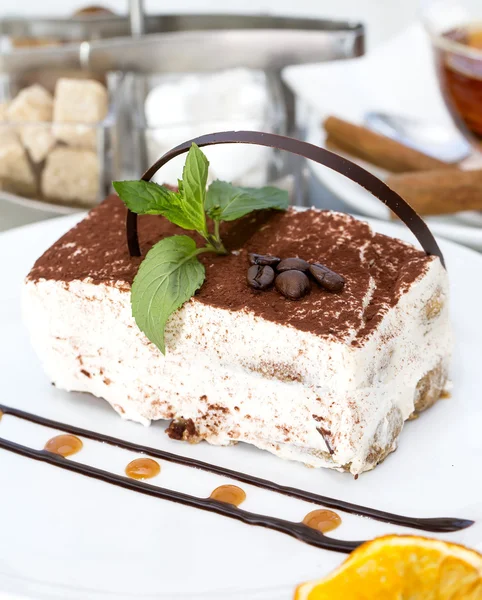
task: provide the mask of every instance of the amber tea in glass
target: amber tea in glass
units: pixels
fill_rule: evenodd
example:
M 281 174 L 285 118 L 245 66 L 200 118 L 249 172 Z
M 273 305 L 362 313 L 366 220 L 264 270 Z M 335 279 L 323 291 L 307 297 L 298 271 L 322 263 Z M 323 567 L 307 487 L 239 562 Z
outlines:
M 447 104 L 454 118 L 460 127 L 467 129 L 480 142 L 482 142 L 482 23 L 456 27 L 445 32 L 440 36 L 442 43 L 435 45 L 436 61 L 441 87 Z M 443 40 L 449 43 L 444 44 Z

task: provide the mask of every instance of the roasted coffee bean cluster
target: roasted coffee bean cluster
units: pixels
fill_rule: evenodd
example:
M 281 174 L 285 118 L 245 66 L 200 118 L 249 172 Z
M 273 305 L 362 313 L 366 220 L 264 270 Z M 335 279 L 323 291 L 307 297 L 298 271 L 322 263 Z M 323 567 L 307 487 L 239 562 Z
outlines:
M 282 259 L 274 256 L 251 253 L 248 256 L 250 264 L 247 275 L 247 282 L 255 290 L 266 290 L 274 284 L 276 289 L 284 296 L 291 300 L 297 300 L 309 293 L 311 289 L 309 274 L 315 282 L 328 291 L 333 292 L 338 292 L 342 290 L 345 284 L 345 278 L 319 263 L 310 263 L 298 257 Z

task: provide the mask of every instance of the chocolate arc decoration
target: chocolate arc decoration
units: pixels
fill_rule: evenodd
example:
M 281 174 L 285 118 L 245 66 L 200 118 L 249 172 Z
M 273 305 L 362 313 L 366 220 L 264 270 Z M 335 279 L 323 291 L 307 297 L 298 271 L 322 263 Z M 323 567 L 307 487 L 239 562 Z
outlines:
M 188 151 L 193 142 L 200 147 L 220 144 L 235 143 L 241 143 L 259 145 L 284 150 L 311 160 L 332 169 L 363 187 L 393 211 L 415 236 L 427 254 L 438 256 L 445 268 L 444 257 L 433 235 L 427 225 L 414 209 L 399 195 L 374 175 L 353 162 L 330 151 L 312 144 L 292 138 L 275 134 L 253 131 L 228 131 L 203 135 L 182 143 L 168 152 L 152 165 L 142 176 L 142 180 L 149 181 L 158 170 L 172 159 Z M 137 214 L 128 210 L 126 225 L 127 240 L 130 256 L 141 256 L 137 227 Z

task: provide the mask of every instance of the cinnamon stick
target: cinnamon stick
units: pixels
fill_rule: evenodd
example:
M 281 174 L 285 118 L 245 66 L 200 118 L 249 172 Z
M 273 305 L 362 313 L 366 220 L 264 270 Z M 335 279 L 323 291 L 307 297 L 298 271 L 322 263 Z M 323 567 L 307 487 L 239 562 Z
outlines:
M 387 178 L 386 184 L 403 197 L 420 215 L 437 215 L 448 214 L 468 210 L 482 210 L 482 170 L 463 171 L 458 169 L 448 169 L 441 171 L 430 171 L 392 175 Z
M 327 144 L 351 155 L 359 158 L 394 173 L 452 168 L 454 165 L 436 159 L 404 145 L 388 137 L 376 133 L 365 127 L 348 122 L 331 115 L 322 123 L 327 134 Z

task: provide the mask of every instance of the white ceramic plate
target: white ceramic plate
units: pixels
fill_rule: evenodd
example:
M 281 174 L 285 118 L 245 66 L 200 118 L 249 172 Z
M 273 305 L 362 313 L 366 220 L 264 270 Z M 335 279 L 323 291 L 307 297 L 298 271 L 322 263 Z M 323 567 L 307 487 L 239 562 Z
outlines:
M 329 115 L 334 115 L 356 123 L 363 123 L 364 115 L 370 111 L 387 112 L 437 124 L 448 130 L 455 130 L 438 88 L 429 45 L 421 26 L 414 25 L 392 40 L 363 57 L 355 59 L 289 67 L 283 70 L 283 79 L 297 97 L 298 120 L 305 129 L 307 141 L 317 145 L 323 144 L 325 136 L 320 123 Z M 364 189 L 342 176 L 316 163 L 308 162 L 310 169 L 321 182 L 357 212 L 373 218 L 389 220 L 391 215 L 388 209 Z M 472 212 L 426 219 L 434 233 L 482 251 L 482 217 L 480 213 Z M 366 168 L 382 178 L 385 174 L 371 165 L 359 162 Z M 471 157 L 473 167 L 479 158 Z
M 287 536 L 210 513 L 145 496 L 0 450 L 0 598 L 70 599 L 241 598 L 289 600 L 297 583 L 324 575 L 341 562 L 343 555 L 316 549 Z M 31 349 L 20 315 L 21 282 L 38 255 L 80 218 L 72 215 L 1 234 L 2 292 L 0 299 L 0 404 L 18 407 L 50 418 L 236 469 L 289 485 L 402 514 L 421 516 L 458 516 L 476 519 L 475 525 L 461 532 L 439 535 L 482 550 L 482 489 L 479 476 L 482 457 L 481 355 L 482 323 L 480 312 L 482 257 L 471 251 L 448 242 L 442 242 L 452 281 L 452 310 L 457 342 L 452 373 L 454 387 L 452 399 L 443 401 L 404 428 L 399 449 L 380 466 L 356 480 L 348 474 L 304 468 L 301 464 L 286 462 L 243 444 L 220 449 L 203 443 L 196 446 L 170 440 L 163 432 L 166 422 L 147 428 L 121 420 L 103 401 L 85 394 L 66 393 L 51 386 Z M 150 482 L 206 498 L 218 484 L 233 483 L 216 475 L 161 461 L 161 474 Z M 317 506 L 242 484 L 248 496 L 242 508 L 298 521 Z M 86 440 L 82 452 L 70 458 L 121 474 L 133 455 L 127 451 Z M 40 449 L 55 432 L 5 415 L 0 422 L 0 437 Z M 364 539 L 387 533 L 415 533 L 411 530 L 340 513 L 344 522 L 332 535 L 344 539 Z M 410 233 L 394 224 L 373 221 L 376 230 L 410 239 Z

